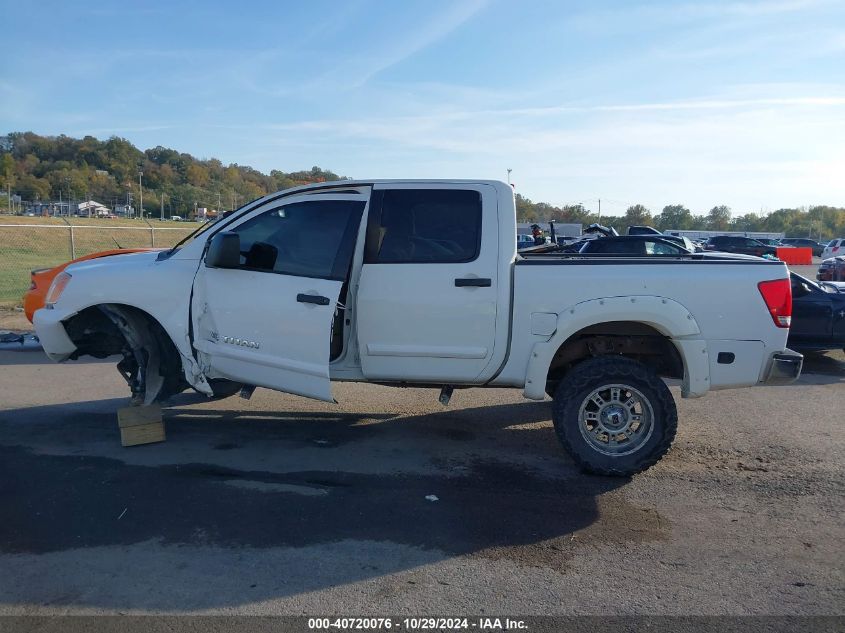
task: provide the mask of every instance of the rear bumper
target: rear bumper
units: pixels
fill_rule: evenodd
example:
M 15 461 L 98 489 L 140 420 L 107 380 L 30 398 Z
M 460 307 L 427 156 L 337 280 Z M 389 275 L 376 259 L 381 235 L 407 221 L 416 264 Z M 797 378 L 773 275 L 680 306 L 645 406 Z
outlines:
M 803 364 L 803 355 L 788 349 L 782 352 L 778 352 L 772 355 L 771 361 L 763 383 L 769 385 L 782 385 L 794 382 L 800 375 Z
M 73 315 L 63 310 L 41 308 L 35 312 L 33 322 L 36 333 L 43 348 L 48 357 L 57 362 L 65 361 L 77 348 L 68 336 L 62 321 Z

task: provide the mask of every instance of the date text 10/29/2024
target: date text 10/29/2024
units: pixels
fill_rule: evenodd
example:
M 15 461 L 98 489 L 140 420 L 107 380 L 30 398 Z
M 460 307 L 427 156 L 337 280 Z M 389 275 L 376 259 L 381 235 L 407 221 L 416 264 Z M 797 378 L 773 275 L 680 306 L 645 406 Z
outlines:
M 527 625 L 524 620 L 507 618 L 487 617 L 470 618 L 452 617 L 406 617 L 402 618 L 356 617 L 322 617 L 308 619 L 308 629 L 316 631 L 373 630 L 409 630 L 413 631 L 422 630 L 466 630 L 489 631 L 514 630 L 527 630 Z

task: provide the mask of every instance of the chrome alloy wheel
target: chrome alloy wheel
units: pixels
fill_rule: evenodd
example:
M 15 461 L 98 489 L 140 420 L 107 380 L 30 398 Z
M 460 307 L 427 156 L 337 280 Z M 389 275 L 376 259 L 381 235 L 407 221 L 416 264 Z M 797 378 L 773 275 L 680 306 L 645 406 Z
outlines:
M 616 456 L 628 455 L 640 449 L 651 437 L 654 427 L 654 414 L 649 400 L 639 391 L 630 386 L 621 384 L 608 384 L 593 390 L 584 400 L 579 409 L 579 428 L 582 436 L 592 448 L 602 454 Z

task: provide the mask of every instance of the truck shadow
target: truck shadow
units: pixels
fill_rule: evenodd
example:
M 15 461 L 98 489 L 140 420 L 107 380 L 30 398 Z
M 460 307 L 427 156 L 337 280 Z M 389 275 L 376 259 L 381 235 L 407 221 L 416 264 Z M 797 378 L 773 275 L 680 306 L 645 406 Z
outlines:
M 453 558 L 490 558 L 559 569 L 567 565 L 575 533 L 595 533 L 619 542 L 660 539 L 664 524 L 653 512 L 630 506 L 615 494 L 612 504 L 601 501 L 626 480 L 580 475 L 559 447 L 548 424 L 549 403 L 518 403 L 403 416 L 375 413 L 296 413 L 179 408 L 167 412 L 167 443 L 127 449 L 119 447 L 113 411 L 125 401 L 115 400 L 0 411 L 0 482 L 4 503 L 0 542 L 3 557 L 35 579 L 42 568 L 68 597 L 83 584 L 87 590 L 61 604 L 122 609 L 180 609 L 179 594 L 214 574 L 214 591 L 197 590 L 190 602 L 192 609 L 223 608 L 366 580 Z M 0 584 L 4 604 L 45 604 L 54 588 L 19 583 L 20 576 L 10 572 Z M 143 559 L 124 577 L 121 570 Z
M 840 351 L 836 350 L 824 352 L 822 351 L 805 351 L 800 352 L 804 355 L 804 365 L 802 371 L 802 376 L 812 376 L 816 380 L 820 380 L 822 375 L 833 379 L 828 382 L 838 382 L 835 378 L 845 381 L 845 355 Z

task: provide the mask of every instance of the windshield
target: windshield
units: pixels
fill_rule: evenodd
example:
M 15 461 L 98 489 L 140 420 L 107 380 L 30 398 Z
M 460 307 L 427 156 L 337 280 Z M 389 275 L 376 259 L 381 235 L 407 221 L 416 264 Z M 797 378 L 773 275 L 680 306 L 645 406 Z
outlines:
M 799 283 L 803 283 L 809 286 L 814 290 L 826 292 L 827 290 L 815 282 L 802 276 L 795 273 L 791 273 L 794 281 L 796 279 Z
M 255 202 L 255 199 L 236 209 L 224 212 L 214 219 L 204 222 L 196 229 L 186 236 L 170 249 L 161 254 L 160 259 L 168 257 L 176 252 L 185 245 L 195 240 L 196 238 L 205 233 L 212 227 L 217 225 L 221 221 L 229 217 Z
M 221 218 L 216 218 L 216 219 L 204 222 L 193 231 L 186 236 L 171 248 L 169 252 L 175 252 L 185 244 L 191 241 L 201 234 L 208 230 L 213 225 Z M 226 217 L 225 213 L 220 217 Z

